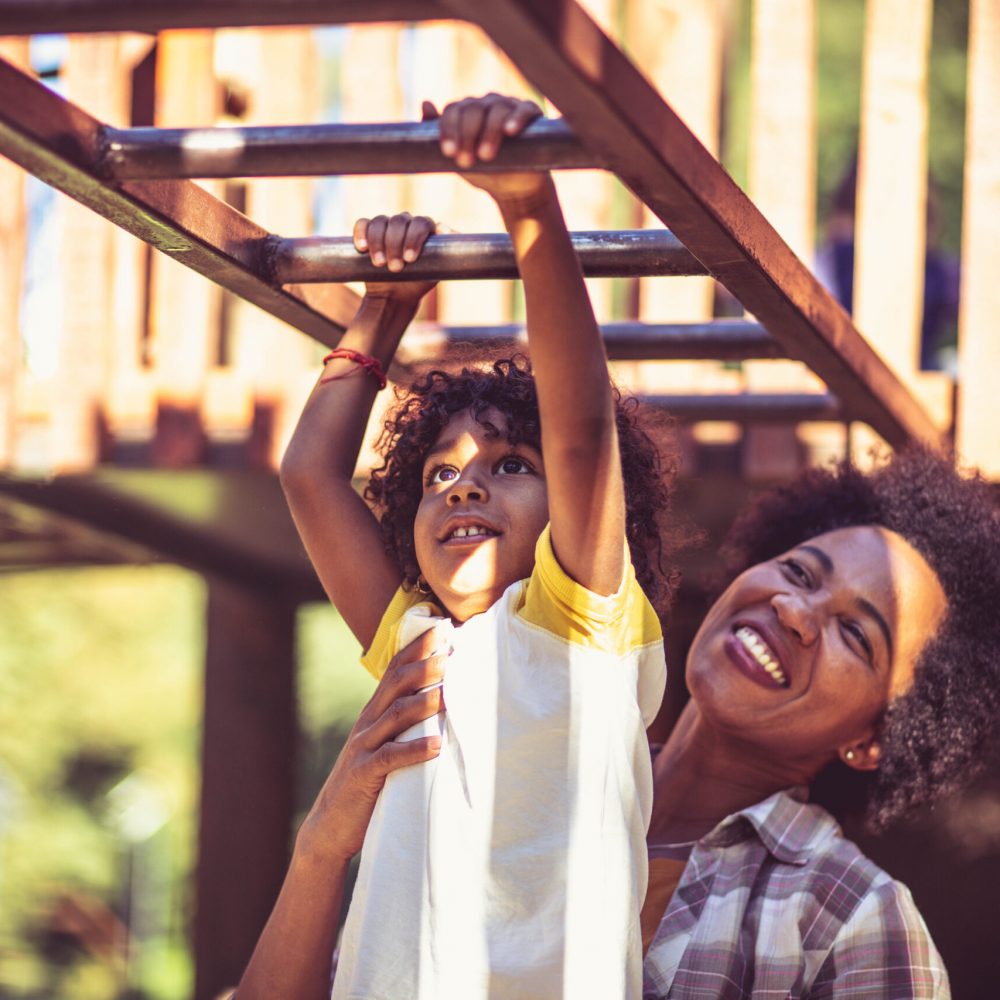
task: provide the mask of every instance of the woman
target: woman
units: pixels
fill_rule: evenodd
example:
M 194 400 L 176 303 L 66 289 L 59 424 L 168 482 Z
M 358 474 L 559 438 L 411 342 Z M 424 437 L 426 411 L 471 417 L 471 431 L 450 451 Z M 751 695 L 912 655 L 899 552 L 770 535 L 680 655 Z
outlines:
M 766 495 L 735 525 L 730 549 L 736 577 L 710 610 L 690 649 L 686 675 L 692 698 L 655 763 L 656 796 L 650 831 L 651 874 L 643 920 L 646 942 L 645 991 L 647 997 L 948 997 L 944 969 L 908 893 L 846 841 L 828 813 L 803 801 L 806 788 L 831 764 L 867 775 L 871 824 L 881 826 L 956 787 L 972 774 L 996 719 L 1000 687 L 1000 523 L 987 485 L 958 476 L 947 461 L 919 451 L 899 456 L 868 477 L 845 465 L 835 471 L 810 470 L 790 486 Z M 428 634 L 399 654 L 363 713 L 298 836 L 287 880 L 238 991 L 238 997 L 325 997 L 346 865 L 359 846 L 385 773 L 435 756 L 435 741 L 393 744 L 393 736 L 441 707 L 437 692 L 419 692 L 443 673 Z

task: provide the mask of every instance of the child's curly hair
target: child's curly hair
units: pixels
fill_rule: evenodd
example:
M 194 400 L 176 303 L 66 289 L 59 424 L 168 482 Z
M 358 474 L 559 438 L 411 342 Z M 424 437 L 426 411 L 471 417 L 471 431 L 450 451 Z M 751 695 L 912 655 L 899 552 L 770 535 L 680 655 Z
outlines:
M 816 535 L 844 527 L 878 525 L 900 534 L 923 555 L 942 583 L 948 604 L 945 620 L 918 657 L 912 688 L 889 704 L 880 732 L 882 753 L 878 770 L 867 775 L 821 776 L 820 788 L 850 810 L 853 800 L 867 800 L 867 826 L 879 831 L 918 805 L 927 804 L 965 784 L 982 767 L 985 749 L 1000 717 L 1000 514 L 992 488 L 978 476 L 961 476 L 951 460 L 915 446 L 895 456 L 867 476 L 848 462 L 831 469 L 809 469 L 789 485 L 767 492 L 736 520 L 727 540 L 728 572 L 734 576 L 751 566 L 770 559 Z
M 433 368 L 408 390 L 397 390 L 397 404 L 387 417 L 377 446 L 384 463 L 373 471 L 364 493 L 378 515 L 385 549 L 399 566 L 407 586 L 415 585 L 420 574 L 415 555 L 413 527 L 423 492 L 424 459 L 453 415 L 469 410 L 480 423 L 486 423 L 485 412 L 492 406 L 507 417 L 507 439 L 513 446 L 521 442 L 540 449 L 541 435 L 536 387 L 528 359 L 522 354 L 481 367 L 465 367 L 455 373 Z M 624 398 L 616 388 L 614 396 L 626 501 L 626 532 L 637 579 L 658 612 L 665 615 L 678 580 L 676 570 L 664 564 L 682 535 L 667 524 L 678 463 L 672 434 L 667 435 L 668 418 L 647 412 L 634 398 Z

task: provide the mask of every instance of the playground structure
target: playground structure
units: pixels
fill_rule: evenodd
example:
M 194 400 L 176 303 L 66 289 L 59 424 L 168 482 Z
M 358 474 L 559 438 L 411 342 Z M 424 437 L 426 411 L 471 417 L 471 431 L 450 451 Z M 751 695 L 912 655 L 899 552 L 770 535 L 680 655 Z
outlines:
M 0 552 L 4 567 L 167 558 L 205 573 L 210 583 L 196 952 L 199 997 L 209 997 L 238 976 L 281 877 L 292 810 L 295 606 L 321 596 L 282 510 L 272 470 L 323 351 L 337 341 L 358 300 L 342 283 L 372 273 L 343 238 L 312 235 L 313 175 L 340 175 L 353 214 L 424 208 L 474 234 L 434 239 L 420 267 L 437 277 L 510 279 L 514 268 L 492 217 L 450 177 L 422 176 L 450 169 L 436 151 L 432 127 L 413 123 L 413 97 L 389 80 L 403 51 L 418 69 L 420 95 L 443 101 L 474 91 L 531 85 L 551 101 L 564 120 L 541 121 L 505 150 L 496 166 L 558 167 L 581 258 L 620 380 L 695 425 L 690 442 L 743 434 L 743 475 L 761 479 L 787 475 L 810 448 L 818 457 L 847 448 L 846 424 L 866 424 L 894 447 L 915 439 L 941 448 L 953 437 L 962 458 L 1000 476 L 1000 452 L 992 378 L 1000 353 L 991 325 L 1000 294 L 989 265 L 1000 256 L 1000 10 L 992 0 L 972 0 L 958 377 L 917 370 L 924 258 L 929 0 L 869 0 L 865 49 L 853 320 L 804 265 L 815 243 L 815 5 L 805 0 L 754 0 L 749 198 L 715 160 L 727 0 L 574 3 L 519 0 L 354 3 L 119 0 L 0 0 L 0 124 L 0 152 L 84 205 L 61 203 L 62 339 L 53 370 L 38 372 L 21 363 L 20 278 L 26 257 L 24 173 L 4 163 L 0 176 L 0 337 L 0 503 L 8 528 Z M 442 283 L 431 314 L 406 345 L 410 358 L 444 355 L 451 339 L 516 339 L 516 297 L 503 281 L 485 284 Z M 370 23 L 343 41 L 340 114 L 350 125 L 320 125 L 314 23 L 421 22 L 417 28 Z M 27 73 L 28 34 L 71 31 L 60 96 Z M 753 318 L 713 320 L 713 278 L 727 288 Z M 213 496 L 209 511 L 185 509 L 186 487 Z M 652 82 L 630 63 L 607 34 L 619 36 Z M 260 35 L 238 28 L 283 25 Z

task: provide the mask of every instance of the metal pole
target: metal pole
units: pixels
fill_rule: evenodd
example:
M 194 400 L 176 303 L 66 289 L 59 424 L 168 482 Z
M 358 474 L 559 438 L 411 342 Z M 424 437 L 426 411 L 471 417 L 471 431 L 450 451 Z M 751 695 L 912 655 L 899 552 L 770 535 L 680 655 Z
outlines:
M 454 163 L 439 152 L 437 123 L 431 122 L 372 124 L 323 124 L 268 127 L 205 128 L 201 129 L 106 128 L 103 133 L 103 154 L 99 169 L 104 176 L 116 180 L 272 176 L 295 176 L 442 173 L 455 171 Z M 581 145 L 563 119 L 541 119 L 530 125 L 520 137 L 505 142 L 494 162 L 472 168 L 473 172 L 601 168 L 604 162 Z
M 807 421 L 843 421 L 844 410 L 839 400 L 831 394 L 759 394 L 735 393 L 731 394 L 708 394 L 644 396 L 645 402 L 666 410 L 683 422 L 693 422 L 707 420 L 728 420 L 743 423 L 791 423 Z
M 394 273 L 372 265 L 368 256 L 357 252 L 350 237 L 312 237 L 288 239 L 275 238 L 268 247 L 274 281 L 280 285 L 323 282 L 431 280 L 440 279 L 509 279 L 518 277 L 511 242 L 506 234 L 432 235 L 427 241 L 419 260 Z M 573 243 L 585 275 L 592 277 L 627 277 L 657 275 L 690 275 L 706 273 L 704 268 L 668 230 L 631 230 L 612 232 L 577 232 L 572 234 Z

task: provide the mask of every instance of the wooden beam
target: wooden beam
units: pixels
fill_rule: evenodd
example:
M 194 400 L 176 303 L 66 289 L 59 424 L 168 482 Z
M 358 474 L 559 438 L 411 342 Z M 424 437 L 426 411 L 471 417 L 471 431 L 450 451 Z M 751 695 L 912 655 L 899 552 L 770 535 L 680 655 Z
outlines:
M 13 66 L 0 60 L 0 152 L 39 178 L 172 257 L 325 344 L 336 344 L 357 307 L 357 296 L 340 286 L 323 289 L 278 288 L 269 282 L 262 252 L 270 234 L 190 181 L 127 182 L 114 188 L 97 177 L 95 169 L 101 155 L 102 124 Z
M 165 29 L 281 25 L 324 24 L 382 21 L 415 21 L 450 17 L 444 5 L 434 0 L 283 0 L 0 0 L 0 35 L 19 35 L 61 32 L 141 31 L 157 32 Z
M 630 62 L 572 0 L 540 4 L 527 0 L 493 0 L 489 5 L 467 0 L 448 0 L 456 14 L 477 21 L 519 66 L 531 83 L 554 101 L 582 141 L 589 145 L 771 333 L 792 357 L 802 360 L 825 381 L 850 414 L 871 424 L 895 446 L 914 438 L 941 447 L 942 435 L 919 404 L 853 326 L 849 317 L 774 231 L 767 221 Z

